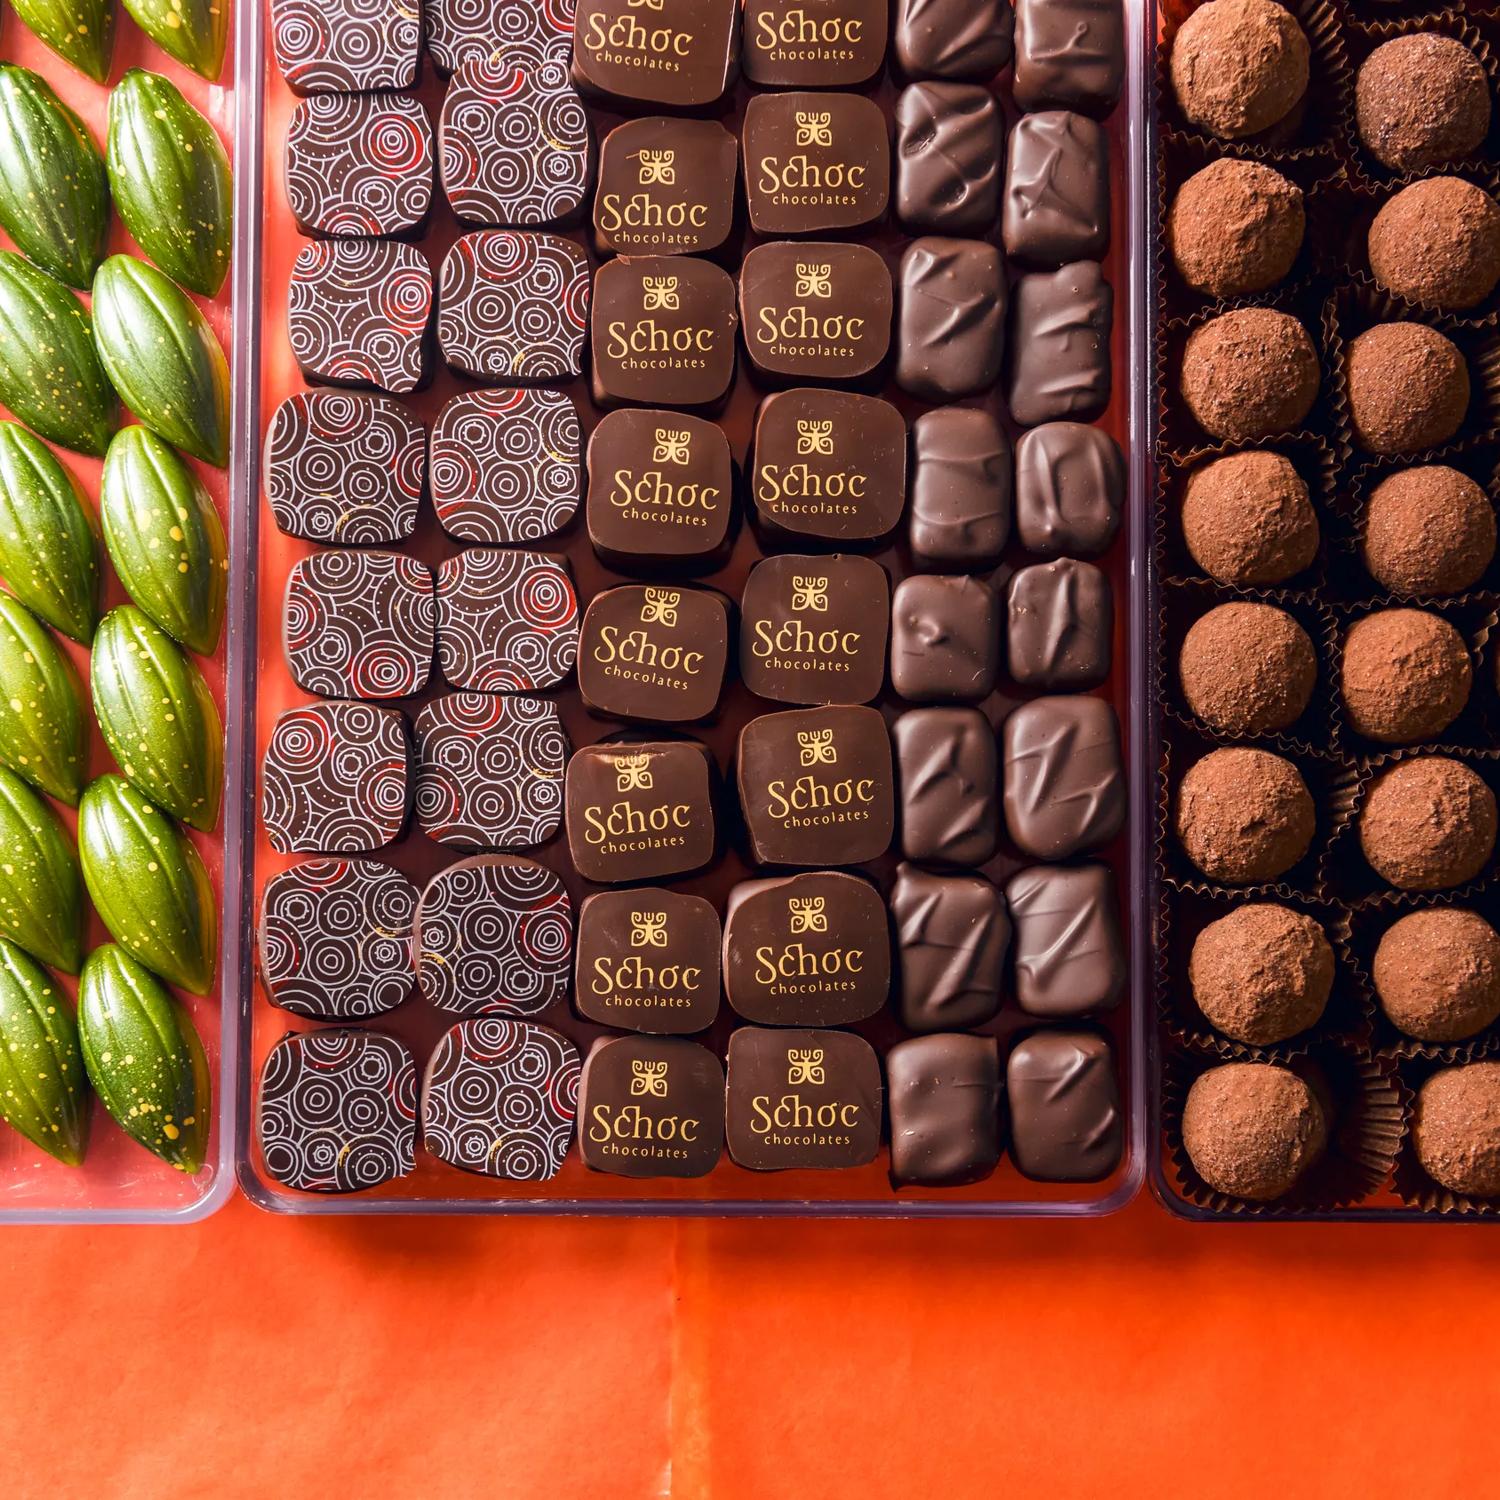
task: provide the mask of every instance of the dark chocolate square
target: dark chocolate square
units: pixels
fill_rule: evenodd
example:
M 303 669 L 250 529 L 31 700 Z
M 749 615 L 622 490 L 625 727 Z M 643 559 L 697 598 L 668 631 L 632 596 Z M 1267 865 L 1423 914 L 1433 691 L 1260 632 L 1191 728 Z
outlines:
M 896 100 L 896 213 L 904 227 L 913 232 L 984 236 L 992 230 L 999 213 L 1004 127 L 995 97 L 983 86 L 949 82 L 922 82 L 909 85 Z
M 1026 1176 L 1040 1181 L 1091 1182 L 1107 1177 L 1120 1164 L 1124 1130 L 1112 1050 L 1108 1039 L 1092 1032 L 1048 1030 L 1034 1033 L 1017 1044 L 1007 1061 L 1007 1088 L 1011 1120 L 1011 1152 L 1017 1167 Z
M 1015 483 L 1015 519 L 1018 538 L 1027 550 L 1046 557 L 1067 555 L 1093 557 L 1107 550 L 1118 531 L 1124 503 L 1124 461 L 1118 444 L 1106 431 L 1075 422 L 1053 422 L 1023 433 L 1016 446 Z
M 928 401 L 945 402 L 985 392 L 1000 379 L 1005 345 L 1006 279 L 999 251 L 992 244 L 966 239 L 927 237 L 912 241 L 900 264 L 900 301 L 896 379 L 904 391 Z
M 1074 866 L 1036 865 L 1015 873 L 1006 884 L 1005 893 L 1014 926 L 1014 969 L 1016 1002 L 1025 1013 L 1048 1019 L 1072 1018 L 1115 1006 L 1123 994 L 1126 976 L 1125 960 L 1113 871 L 1101 864 L 1087 863 Z
M 278 67 L 292 92 L 307 95 L 360 93 L 368 91 L 409 88 L 417 82 L 422 38 L 422 12 L 404 0 L 295 0 L 271 0 L 271 43 Z
M 1092 688 L 1104 682 L 1111 668 L 1113 627 L 1112 590 L 1107 576 L 1092 564 L 1065 557 L 1054 562 L 1021 568 L 1012 578 L 1008 592 L 1008 628 L 1006 632 L 1009 676 L 1018 684 L 1054 690 Z
M 907 1030 L 927 1032 L 974 1028 L 990 1020 L 999 1011 L 1005 958 L 1011 931 L 1002 894 L 992 883 L 976 876 L 939 875 L 902 863 L 890 895 L 890 910 L 895 923 L 899 961 L 899 1015 Z
M 1059 266 L 1073 260 L 1101 258 L 1107 250 L 1110 236 L 1110 191 L 1106 135 L 1098 123 L 1072 111 L 1046 111 L 1021 117 L 1009 137 L 1002 233 L 1005 252 L 1010 259 L 1032 266 Z
M 897 719 L 892 732 L 896 750 L 901 803 L 901 847 L 904 858 L 966 866 L 983 865 L 995 852 L 999 824 L 996 740 L 988 721 L 977 710 L 966 708 L 927 708 L 906 711 Z
M 883 66 L 888 28 L 886 0 L 746 0 L 743 10 L 743 70 L 748 81 L 761 86 L 801 88 L 835 88 L 861 85 L 876 75 Z
M 842 1031 L 741 1027 L 731 1035 L 727 1055 L 726 1140 L 734 1162 L 752 1170 L 826 1169 L 862 1166 L 874 1160 L 880 1145 L 882 1088 L 879 1063 L 871 1046 L 860 1037 Z
M 1002 1093 L 998 1044 L 994 1038 L 959 1034 L 936 1034 L 900 1042 L 887 1053 L 886 1062 L 891 1128 L 891 1175 L 895 1185 L 955 1186 L 986 1179 L 1000 1162 Z
M 698 1043 L 677 1039 L 625 1037 L 597 1039 L 586 1057 L 579 1087 L 579 1153 L 588 1168 L 630 1178 L 697 1178 L 711 1171 L 722 1155 L 724 1126 L 724 1071 L 717 1057 Z
M 1015 102 L 1024 112 L 1064 107 L 1101 119 L 1110 113 L 1120 96 L 1124 75 L 1124 21 L 1122 0 L 1016 0 L 1014 38 L 1015 58 L 1013 80 Z
M 1000 560 L 1010 533 L 1013 465 L 1009 441 L 994 415 L 985 409 L 949 405 L 923 413 L 912 426 L 909 537 L 914 563 L 925 571 L 985 571 Z
M 1023 853 L 1039 859 L 1060 859 L 1106 845 L 1123 827 L 1127 801 L 1127 786 L 1122 761 L 1118 723 L 1113 705 L 1100 698 L 1072 694 L 1034 699 L 1011 712 L 1002 728 L 1005 820 L 1011 840 Z
M 594 245 L 601 254 L 658 255 L 714 252 L 728 240 L 733 225 L 737 153 L 736 139 L 717 121 L 652 117 L 624 122 L 608 133 L 601 146 L 593 214 Z
M 743 591 L 739 637 L 740 675 L 746 686 L 761 697 L 794 704 L 865 703 L 878 696 L 884 679 L 891 591 L 885 569 L 870 559 L 849 555 L 812 556 L 787 554 L 762 560 L 752 568 Z
M 896 62 L 905 76 L 971 80 L 987 83 L 1012 59 L 1013 15 L 1009 0 L 897 0 L 894 41 Z
M 626 105 L 655 104 L 685 111 L 715 103 L 722 97 L 738 74 L 739 32 L 739 0 L 657 0 L 645 6 L 628 0 L 580 0 L 575 15 L 572 72 L 577 87 L 587 94 Z
M 1000 656 L 1000 607 L 995 591 L 983 580 L 967 576 L 917 574 L 902 580 L 893 593 L 891 632 L 891 682 L 896 693 L 912 702 L 977 700 L 986 697 L 996 686 Z
M 1065 419 L 1090 421 L 1104 413 L 1111 399 L 1110 345 L 1113 320 L 1113 292 L 1096 262 L 1079 260 L 1054 272 L 1039 272 L 1020 277 L 1013 291 L 1010 376 L 1007 394 L 1011 413 L 1016 422 L 1027 427 Z

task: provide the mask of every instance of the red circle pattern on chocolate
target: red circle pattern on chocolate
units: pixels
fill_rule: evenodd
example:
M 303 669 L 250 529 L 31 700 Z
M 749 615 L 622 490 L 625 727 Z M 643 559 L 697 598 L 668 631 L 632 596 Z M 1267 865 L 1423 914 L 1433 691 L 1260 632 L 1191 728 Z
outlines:
M 409 87 L 417 80 L 421 26 L 421 11 L 409 0 L 271 0 L 271 40 L 277 64 L 290 87 L 303 94 L 342 93 Z
M 312 1019 L 338 1021 L 364 1019 L 394 1009 L 410 995 L 414 977 L 410 938 L 418 893 L 401 872 L 374 861 L 312 859 L 274 876 L 264 890 L 258 934 L 259 974 L 273 1005 Z
M 269 1054 L 262 1073 L 258 1117 L 260 1149 L 268 1173 L 287 1187 L 312 1192 L 351 1192 L 376 1186 L 409 1173 L 414 1165 L 416 1126 L 416 1070 L 410 1054 L 400 1042 L 377 1033 L 349 1030 L 328 1030 L 285 1037 Z
M 368 385 L 397 394 L 410 393 L 422 383 L 426 373 L 424 342 L 433 304 L 432 274 L 424 257 L 410 245 L 375 240 L 311 242 L 298 253 L 289 287 L 288 335 L 294 354 L 308 376 L 338 384 Z
M 581 373 L 590 289 L 588 263 L 580 247 L 555 234 L 493 230 L 466 234 L 456 241 L 442 263 L 438 336 L 444 359 L 458 371 L 486 381 L 532 383 L 574 379 Z
M 410 231 L 422 223 L 430 210 L 433 190 L 434 147 L 431 125 L 419 102 L 399 93 L 344 95 L 317 95 L 298 104 L 288 129 L 284 162 L 287 200 L 298 223 L 321 234 L 338 237 L 391 236 Z
M 413 532 L 426 472 L 427 436 L 424 428 L 399 403 L 384 397 L 335 391 L 301 392 L 282 402 L 273 417 L 266 443 L 266 493 L 279 529 L 307 540 L 362 545 L 401 542 Z
M 453 864 L 435 876 L 422 893 L 418 915 L 416 960 L 421 996 L 441 1011 L 465 1017 L 492 1014 L 527 1016 L 538 1014 L 566 995 L 574 937 L 574 915 L 568 893 L 556 874 L 532 860 L 499 856 L 482 856 Z
M 576 513 L 582 492 L 582 435 L 577 410 L 567 397 L 555 391 L 520 389 L 468 392 L 450 399 L 439 412 L 432 434 L 429 471 L 432 499 L 440 522 L 448 534 L 462 541 L 497 544 L 542 540 L 565 527 Z
M 403 554 L 380 551 L 327 550 L 298 561 L 289 574 L 284 607 L 284 646 L 290 671 L 299 688 L 321 696 L 389 699 L 409 696 L 424 689 L 430 676 L 435 640 L 435 608 L 432 574 L 425 565 Z
M 441 1038 L 428 1064 L 422 1091 L 423 1144 L 442 1161 L 475 1173 L 519 1181 L 544 1181 L 557 1174 L 573 1138 L 581 1065 L 575 1046 L 559 1034 L 535 1024 L 487 1017 L 460 1022 Z
M 560 826 L 569 745 L 556 704 L 546 699 L 459 691 L 434 700 L 417 716 L 418 765 L 416 795 L 416 818 L 426 834 L 439 843 L 484 849 L 533 848 L 549 840 Z
M 439 129 L 441 174 L 445 194 L 456 215 L 465 223 L 500 226 L 543 226 L 563 222 L 578 212 L 586 197 L 590 173 L 590 131 L 583 104 L 569 82 L 566 63 L 553 58 L 535 58 L 522 53 L 467 59 L 454 75 L 443 102 Z
M 560 683 L 576 663 L 579 635 L 578 601 L 567 568 L 557 560 L 541 554 L 474 547 L 443 563 L 438 574 L 438 659 L 445 678 L 452 686 L 488 692 L 530 692 Z

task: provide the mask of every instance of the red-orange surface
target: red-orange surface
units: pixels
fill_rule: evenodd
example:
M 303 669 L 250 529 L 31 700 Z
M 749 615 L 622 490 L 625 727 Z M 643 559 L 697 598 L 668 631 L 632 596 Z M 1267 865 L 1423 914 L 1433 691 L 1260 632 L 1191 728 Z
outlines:
M 1083 1224 L 911 1225 L 272 1219 L 241 1201 L 188 1230 L 12 1230 L 0 1237 L 4 1337 L 0 1344 L 0 1491 L 10 1500 L 148 1500 L 431 1496 L 435 1500 L 824 1500 L 1020 1500 L 1110 1496 L 1484 1496 L 1496 1490 L 1493 1333 L 1500 1315 L 1499 1237 L 1482 1227 L 1196 1226 L 1177 1223 L 1146 1198 L 1115 1219 Z

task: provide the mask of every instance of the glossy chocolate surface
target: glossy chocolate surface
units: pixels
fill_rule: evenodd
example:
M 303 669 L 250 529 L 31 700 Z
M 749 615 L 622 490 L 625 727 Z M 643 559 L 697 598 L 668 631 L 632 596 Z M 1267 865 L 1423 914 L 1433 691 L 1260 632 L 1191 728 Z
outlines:
M 1017 1043 L 1007 1062 L 1006 1079 L 1011 1121 L 1011 1153 L 1022 1174 L 1041 1181 L 1088 1182 L 1105 1178 L 1118 1166 L 1123 1150 L 1124 1126 L 1113 1053 L 1108 1038 L 1092 1032 L 1050 1030 L 1037 1032 Z
M 972 708 L 944 708 L 911 709 L 898 717 L 891 731 L 896 749 L 901 808 L 901 852 L 906 859 L 968 867 L 984 864 L 995 852 L 999 824 L 997 758 L 994 734 L 984 716 Z
M 1004 430 L 990 411 L 978 407 L 945 406 L 923 413 L 911 426 L 911 468 L 908 536 L 914 562 L 924 570 L 982 572 L 998 563 L 1010 534 L 1013 483 L 1011 447 Z
M 897 0 L 894 34 L 895 61 L 903 73 L 912 78 L 962 79 L 988 83 L 1012 58 L 1013 14 L 1009 0 Z
M 1113 321 L 1113 292 L 1096 261 L 1078 261 L 1053 272 L 1039 272 L 1022 276 L 1014 287 L 1010 344 L 1009 408 L 1014 419 L 1024 427 L 1062 420 L 1090 421 L 1102 414 L 1110 401 L 1112 381 L 1110 344 Z
M 573 79 L 581 91 L 631 109 L 653 105 L 688 111 L 717 102 L 737 76 L 740 31 L 738 0 L 656 0 L 655 4 L 637 5 L 628 0 L 579 0 L 575 19 L 572 66 Z
M 999 214 L 1005 128 L 998 104 L 988 89 L 976 85 L 934 81 L 910 84 L 898 97 L 895 107 L 896 147 L 896 214 L 909 232 L 983 236 L 991 232 Z
M 642 1037 L 605 1038 L 596 1041 L 585 1059 L 579 1091 L 578 1134 L 580 1154 L 585 1164 L 594 1170 L 632 1178 L 699 1177 L 711 1171 L 722 1155 L 724 1127 L 724 1070 L 717 1057 L 700 1044 L 683 1040 Z
M 939 403 L 987 391 L 1000 377 L 1005 346 L 1006 283 L 1001 255 L 993 245 L 975 240 L 925 236 L 910 243 L 901 260 L 897 341 L 896 380 L 909 394 Z
M 996 1015 L 1000 1006 L 1005 961 L 1011 930 L 1004 900 L 998 888 L 978 876 L 937 874 L 907 863 L 900 865 L 889 897 L 895 929 L 899 964 L 898 1008 L 901 1022 L 909 1031 L 926 1032 L 978 1027 Z
M 1103 846 L 1123 828 L 1127 801 L 1127 785 L 1122 762 L 1118 724 L 1114 708 L 1104 699 L 1075 695 L 1037 698 L 1014 710 L 1002 725 L 1005 817 L 1011 840 L 1023 853 L 1042 859 L 1060 859 Z
M 737 154 L 736 138 L 716 121 L 654 116 L 621 123 L 603 139 L 593 209 L 594 247 L 602 254 L 647 255 L 709 253 L 724 245 L 733 228 Z
M 1110 196 L 1107 139 L 1099 123 L 1072 111 L 1045 111 L 1020 117 L 1009 138 L 1002 231 L 1005 254 L 1014 261 L 1031 266 L 1059 266 L 1074 260 L 1100 258 L 1107 250 L 1110 234 Z
M 1107 575 L 1094 565 L 1065 557 L 1049 564 L 1039 564 L 1020 569 L 1011 579 L 1007 599 L 1007 665 L 1010 678 L 1020 685 L 1057 691 L 1097 687 L 1107 679 L 1112 664 L 1113 614 L 1112 590 Z
M 994 1038 L 957 1034 L 937 1034 L 904 1041 L 891 1048 L 886 1058 L 891 1130 L 891 1177 L 896 1186 L 908 1184 L 957 1185 L 981 1180 L 992 1173 L 1000 1160 L 1002 1093 L 998 1044 Z
M 1124 22 L 1122 0 L 1016 0 L 1015 16 L 1013 93 L 1018 106 L 1027 112 L 1062 107 L 1100 118 L 1111 112 L 1120 96 L 1124 78 Z
M 1077 422 L 1049 422 L 1021 435 L 1016 447 L 1015 476 L 1015 521 L 1018 538 L 1027 550 L 1047 558 L 1062 555 L 1093 557 L 1105 551 L 1112 543 L 1121 522 L 1125 493 L 1124 459 L 1119 446 L 1106 431 Z
M 1111 1008 L 1123 997 L 1126 976 L 1125 957 L 1113 871 L 1101 864 L 1085 863 L 1071 866 L 1039 865 L 1018 871 L 1006 884 L 1005 893 L 1015 928 L 1014 965 L 1016 1002 L 1025 1013 L 1047 1019 L 1064 1019 Z
M 917 703 L 984 699 L 994 688 L 999 671 L 1001 615 L 999 600 L 987 582 L 971 576 L 914 574 L 899 582 L 892 597 L 891 648 L 891 679 L 894 690 L 903 698 Z
M 832 88 L 857 86 L 873 78 L 883 66 L 888 28 L 886 0 L 747 0 L 743 10 L 743 69 L 747 80 L 759 86 L 797 88 Z

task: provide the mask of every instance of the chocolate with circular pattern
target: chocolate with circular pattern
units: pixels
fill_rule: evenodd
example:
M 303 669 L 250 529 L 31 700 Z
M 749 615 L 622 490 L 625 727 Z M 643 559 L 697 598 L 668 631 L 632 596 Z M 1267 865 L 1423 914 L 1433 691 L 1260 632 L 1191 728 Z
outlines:
M 286 1035 L 270 1050 L 261 1073 L 257 1118 L 259 1150 L 268 1175 L 286 1187 L 309 1192 L 342 1193 L 373 1188 L 406 1175 L 413 1170 L 416 1132 L 416 1071 L 412 1057 L 402 1042 L 377 1032 L 345 1029 Z
M 343 94 L 412 87 L 418 78 L 421 41 L 421 11 L 408 0 L 280 0 L 271 0 L 271 42 L 277 65 L 291 90 L 299 94 Z
M 433 504 L 444 530 L 459 541 L 498 544 L 533 541 L 549 537 L 567 526 L 577 512 L 582 490 L 582 433 L 577 411 L 570 398 L 553 390 L 517 388 L 463 393 L 448 400 L 439 412 L 432 432 L 429 472 Z
M 428 50 L 439 74 L 450 75 L 467 59 L 506 57 L 518 54 L 560 62 L 565 68 L 570 58 L 575 7 L 573 0 L 474 0 L 423 0 L 422 10 Z
M 461 236 L 442 260 L 437 338 L 444 360 L 456 373 L 492 383 L 522 385 L 564 381 L 580 375 L 590 295 L 590 279 L 586 256 L 574 242 L 554 234 L 492 229 Z
M 423 1144 L 438 1159 L 468 1172 L 515 1181 L 545 1182 L 560 1170 L 573 1138 L 581 1064 L 573 1042 L 542 1025 L 487 1016 L 461 1022 L 442 1036 L 428 1063 L 422 1085 Z
M 412 534 L 426 477 L 428 439 L 424 426 L 401 405 L 388 397 L 327 390 L 297 393 L 283 401 L 272 417 L 265 448 L 265 488 L 275 521 L 282 532 L 311 541 L 355 545 L 400 543 Z
M 528 1016 L 540 1013 L 566 995 L 574 937 L 573 908 L 559 876 L 535 861 L 511 856 L 486 854 L 461 860 L 434 876 L 422 893 L 417 909 L 413 949 L 422 997 L 439 1010 L 462 1017 L 492 1014 Z
M 470 57 L 459 65 L 444 96 L 439 126 L 441 175 L 445 194 L 461 224 L 488 227 L 522 227 L 566 224 L 576 219 L 587 196 L 593 169 L 593 146 L 588 117 L 569 80 L 565 61 L 521 53 Z
M 410 746 L 404 718 L 400 711 L 346 701 L 304 705 L 282 713 L 275 722 L 263 762 L 261 802 L 262 818 L 272 849 L 281 854 L 298 852 L 334 855 L 373 852 L 398 840 L 405 826 L 410 800 Z
M 411 939 L 418 892 L 400 871 L 372 860 L 311 859 L 275 875 L 265 884 L 257 932 L 258 971 L 271 1003 L 292 1013 L 321 1021 L 361 1020 L 395 1009 L 410 995 L 414 979 Z
M 287 326 L 291 348 L 306 378 L 312 382 L 375 388 L 395 394 L 408 394 L 424 385 L 428 377 L 428 332 L 433 310 L 433 278 L 426 259 L 410 244 L 377 240 L 330 240 L 313 242 L 302 249 L 294 264 L 288 299 Z
M 303 235 L 344 238 L 401 236 L 419 232 L 429 216 L 433 196 L 434 154 L 432 126 L 422 105 L 406 94 L 386 93 L 319 95 L 303 100 L 294 111 L 285 142 L 284 177 L 288 203 Z
M 318 552 L 295 563 L 287 578 L 283 616 L 283 647 L 292 678 L 304 691 L 322 696 L 391 699 L 419 694 L 430 678 L 435 642 L 434 578 L 427 566 L 408 556 L 391 552 L 336 549 Z
M 570 746 L 554 702 L 540 698 L 461 692 L 435 698 L 417 716 L 416 818 L 426 834 L 441 844 L 480 849 L 530 848 L 548 841 L 560 824 L 565 769 Z
M 474 547 L 444 562 L 438 572 L 438 660 L 445 677 L 452 686 L 491 692 L 529 692 L 554 686 L 568 674 L 576 661 L 579 633 L 578 601 L 565 561 L 544 554 Z

